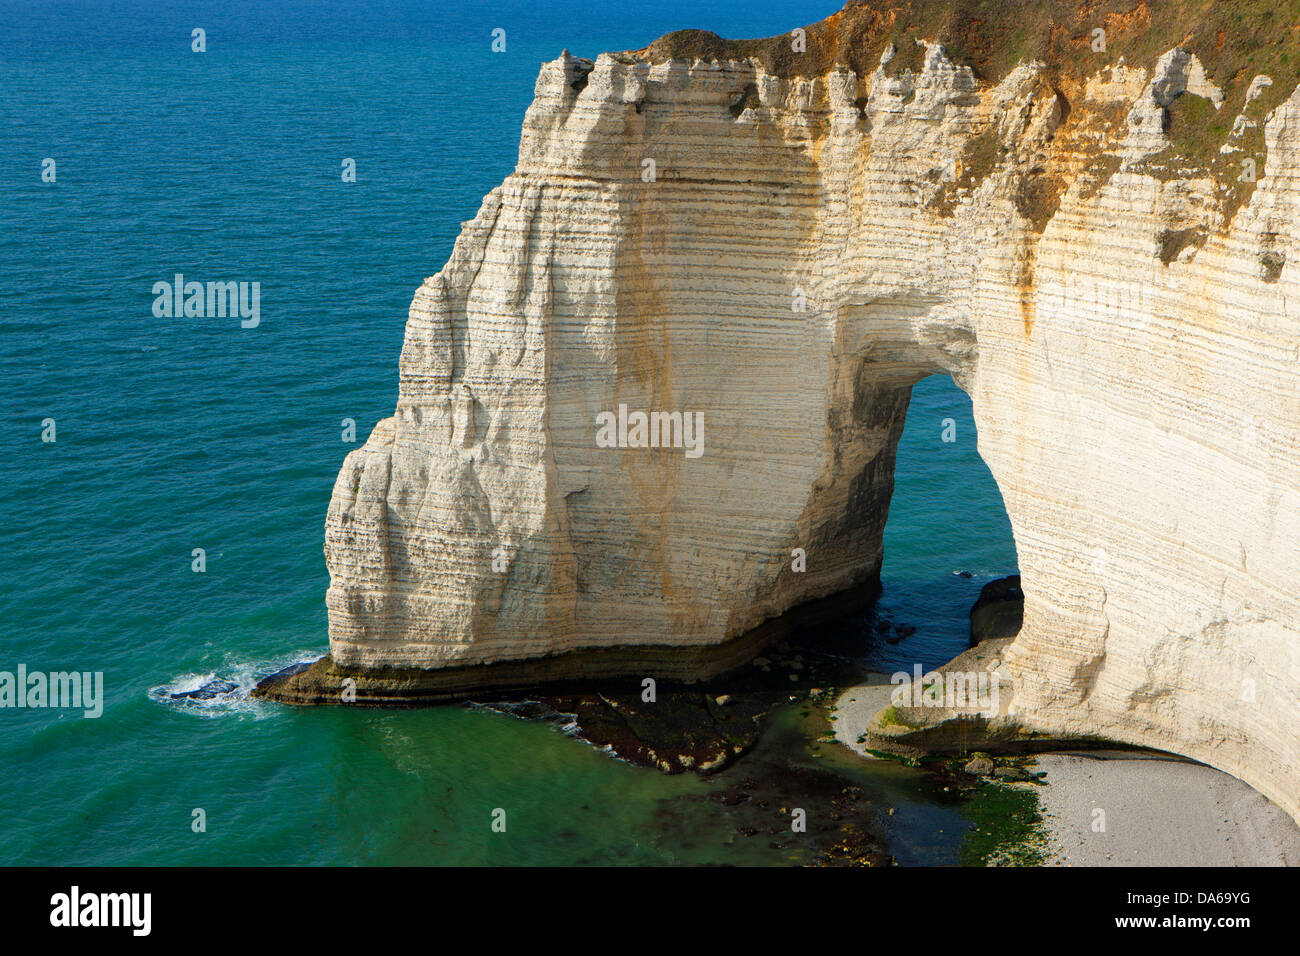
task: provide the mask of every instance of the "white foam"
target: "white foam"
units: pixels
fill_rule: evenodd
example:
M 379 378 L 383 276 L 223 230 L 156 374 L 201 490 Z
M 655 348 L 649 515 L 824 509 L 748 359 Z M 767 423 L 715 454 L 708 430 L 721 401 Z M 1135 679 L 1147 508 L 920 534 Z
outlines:
M 229 657 L 215 670 L 204 672 L 187 672 L 149 690 L 148 696 L 153 701 L 204 717 L 216 717 L 233 715 L 262 719 L 275 713 L 278 708 L 266 701 L 250 698 L 250 693 L 259 681 L 272 674 L 296 664 L 313 662 L 321 656 L 320 650 L 295 652 L 270 659 L 241 661 Z M 207 699 L 199 699 L 184 697 L 177 699 L 173 695 L 193 692 L 218 679 L 235 685 L 234 689 Z

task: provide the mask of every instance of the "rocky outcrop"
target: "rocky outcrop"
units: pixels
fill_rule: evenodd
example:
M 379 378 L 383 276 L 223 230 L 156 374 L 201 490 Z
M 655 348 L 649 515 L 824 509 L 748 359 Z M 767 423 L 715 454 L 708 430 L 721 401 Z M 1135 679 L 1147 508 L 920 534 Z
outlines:
M 970 644 L 974 646 L 984 640 L 1016 636 L 1022 628 L 1024 595 L 1020 585 L 1020 575 L 1014 575 L 992 581 L 982 587 L 979 597 L 970 612 Z
M 1000 487 L 1015 535 L 1024 592 L 1023 629 L 997 657 L 1008 678 L 999 719 L 1031 733 L 1097 736 L 1176 751 L 1240 776 L 1300 817 L 1300 432 L 1300 278 L 1295 226 L 1300 208 L 1300 100 L 1284 61 L 1297 42 L 1260 4 L 1020 3 L 995 24 L 957 3 L 859 3 L 799 34 L 733 44 L 699 32 L 671 35 L 640 52 L 545 63 L 525 119 L 517 169 L 464 227 L 449 262 L 416 291 L 407 326 L 397 409 L 342 466 L 327 518 L 331 667 L 460 669 L 617 647 L 623 671 L 644 665 L 636 649 L 719 647 L 796 605 L 870 583 L 878 572 L 895 456 L 912 384 L 928 374 L 949 374 L 972 398 L 980 451 Z

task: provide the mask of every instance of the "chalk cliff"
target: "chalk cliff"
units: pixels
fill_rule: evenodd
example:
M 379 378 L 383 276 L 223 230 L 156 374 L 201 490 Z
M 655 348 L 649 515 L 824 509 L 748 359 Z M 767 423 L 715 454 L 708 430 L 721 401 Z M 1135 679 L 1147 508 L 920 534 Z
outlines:
M 948 374 L 971 396 L 981 452 L 1001 490 L 1014 532 L 1025 599 L 1022 629 L 1003 654 L 1002 719 L 1039 733 L 1096 735 L 1186 754 L 1241 777 L 1300 818 L 1300 246 L 1300 102 L 1293 69 L 1300 42 L 1269 3 L 1004 3 L 995 23 L 975 0 L 917 3 L 854 3 L 826 21 L 771 40 L 728 42 L 700 32 L 673 33 L 642 51 L 544 63 L 524 123 L 517 169 L 465 224 L 449 262 L 417 290 L 407 324 L 397 408 L 343 464 L 326 520 L 331 654 L 336 667 L 441 669 L 524 660 L 619 647 L 624 671 L 733 641 L 775 615 L 814 599 L 870 585 L 878 573 L 896 449 L 913 383 L 932 373 Z M 667 419 L 660 447 L 638 447 L 638 411 L 702 416 L 702 454 L 691 456 Z M 625 448 L 597 443 L 598 416 L 624 407 Z

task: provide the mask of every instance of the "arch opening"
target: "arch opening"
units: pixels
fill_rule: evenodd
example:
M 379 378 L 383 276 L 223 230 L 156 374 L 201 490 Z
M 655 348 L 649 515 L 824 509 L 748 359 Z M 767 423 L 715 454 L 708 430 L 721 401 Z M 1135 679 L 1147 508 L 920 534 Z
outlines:
M 1020 573 L 1017 552 L 1003 496 L 978 450 L 971 398 L 945 373 L 929 373 L 909 387 L 910 395 L 903 432 L 897 447 L 893 487 L 884 532 L 880 595 L 870 609 L 853 622 L 864 658 L 875 671 L 911 671 L 917 663 L 925 670 L 942 666 L 971 645 L 971 610 L 986 585 Z

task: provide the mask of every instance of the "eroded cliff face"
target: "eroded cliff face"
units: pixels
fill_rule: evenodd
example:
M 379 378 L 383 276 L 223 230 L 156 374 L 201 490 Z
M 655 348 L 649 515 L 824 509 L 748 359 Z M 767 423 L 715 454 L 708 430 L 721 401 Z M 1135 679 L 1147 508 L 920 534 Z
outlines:
M 1138 15 L 1096 21 L 1154 55 L 1130 61 L 1092 49 L 1088 3 L 1060 42 L 1070 65 L 1024 57 L 1003 75 L 956 60 L 939 34 L 911 38 L 881 4 L 865 4 L 807 30 L 807 71 L 788 37 L 733 47 L 704 35 L 672 36 L 643 52 L 545 63 L 525 120 L 517 169 L 464 228 L 449 262 L 416 292 L 407 327 L 397 409 L 342 466 L 327 519 L 331 656 L 339 666 L 440 668 L 614 646 L 666 646 L 717 645 L 798 604 L 869 582 L 878 572 L 896 448 L 913 382 L 946 373 L 971 395 L 981 452 L 1002 492 L 1016 540 L 1025 597 L 1024 626 L 1006 654 L 1003 714 L 1029 730 L 1097 735 L 1185 754 L 1240 776 L 1300 818 L 1300 277 L 1294 225 L 1300 218 L 1300 100 L 1293 76 L 1256 74 L 1236 64 L 1224 79 L 1208 51 L 1161 40 Z M 681 447 L 601 448 L 598 415 L 626 411 L 703 414 L 702 455 Z M 846 58 L 814 49 L 848 33 L 864 37 Z

